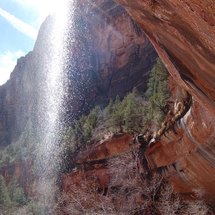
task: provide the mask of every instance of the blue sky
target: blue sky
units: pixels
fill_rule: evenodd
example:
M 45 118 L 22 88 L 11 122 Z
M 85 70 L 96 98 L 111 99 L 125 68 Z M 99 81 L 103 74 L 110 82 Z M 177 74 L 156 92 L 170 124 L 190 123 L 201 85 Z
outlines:
M 16 64 L 17 58 L 23 56 L 33 49 L 33 48 L 39 28 L 39 27 L 48 14 L 52 12 L 57 8 L 60 1 L 52 0 L 0 0 L 0 31 L 1 29 L 0 38 L 0 85 L 6 82 L 9 78 L 11 72 Z

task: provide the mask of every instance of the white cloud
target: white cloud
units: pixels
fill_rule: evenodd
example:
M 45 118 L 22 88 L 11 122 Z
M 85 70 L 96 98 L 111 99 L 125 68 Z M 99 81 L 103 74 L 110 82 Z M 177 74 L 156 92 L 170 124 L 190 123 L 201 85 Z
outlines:
M 13 15 L 9 13 L 1 8 L 0 9 L 0 15 L 6 19 L 11 25 L 19 31 L 23 33 L 29 37 L 35 40 L 37 36 L 37 30 L 36 30 L 31 26 L 21 20 Z
M 24 52 L 20 50 L 14 52 L 8 51 L 2 54 L 0 54 L 0 85 L 4 84 L 9 78 L 10 76 L 10 74 L 14 68 L 17 62 L 17 58 L 18 58 L 24 55 Z

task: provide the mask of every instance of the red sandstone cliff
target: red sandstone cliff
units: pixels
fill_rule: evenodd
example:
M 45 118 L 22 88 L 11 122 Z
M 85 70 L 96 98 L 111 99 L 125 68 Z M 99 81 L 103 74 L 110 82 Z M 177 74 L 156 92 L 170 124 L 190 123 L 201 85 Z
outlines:
M 172 130 L 162 136 L 160 141 L 156 143 L 149 153 L 149 161 L 153 170 L 159 170 L 162 175 L 171 179 L 177 191 L 192 195 L 194 191 L 199 190 L 202 195 L 210 198 L 214 196 L 215 172 L 214 148 L 215 130 L 215 119 L 214 115 L 215 111 L 214 103 L 215 95 L 215 29 L 215 14 L 214 16 L 215 6 L 213 1 L 193 1 L 166 0 L 158 1 L 154 0 L 138 1 L 118 0 L 119 3 L 123 5 L 136 22 L 140 25 L 150 39 L 174 80 L 173 97 L 171 98 L 175 100 L 180 100 L 184 98 L 184 94 L 181 88 L 188 91 L 192 96 L 192 105 L 186 115 L 175 123 L 175 132 Z M 86 152 L 82 153 L 82 162 L 88 161 L 89 157 L 95 156 L 102 150 L 96 146 Z M 102 0 L 90 1 L 97 4 L 101 9 L 105 4 Z M 108 158 L 107 152 L 104 148 L 102 153 L 105 153 Z M 110 6 L 112 1 L 108 1 Z
M 164 166 L 165 174 L 172 177 L 178 190 L 184 192 L 189 192 L 194 189 L 200 189 L 204 195 L 214 196 L 215 192 L 214 188 L 215 180 L 215 146 L 214 142 L 215 136 L 215 119 L 214 115 L 215 111 L 215 27 L 215 5 L 213 1 L 209 0 L 200 1 L 198 0 L 187 1 L 173 0 L 151 0 L 141 1 L 135 0 L 131 1 L 127 0 L 118 0 L 118 2 L 124 6 L 133 18 L 141 27 L 145 32 L 157 51 L 177 85 L 190 92 L 193 97 L 193 104 L 189 111 L 178 123 L 177 135 L 171 132 L 165 138 L 163 135 L 158 149 L 151 153 L 151 158 L 157 167 Z M 176 171 L 170 166 L 176 162 Z M 180 99 L 180 93 L 174 97 Z
M 179 192 L 189 193 L 196 189 L 200 189 L 203 195 L 210 197 L 214 195 L 215 191 L 213 186 L 215 181 L 214 154 L 214 126 L 215 122 L 214 117 L 215 110 L 214 105 L 215 93 L 214 78 L 214 55 L 215 51 L 214 30 L 214 5 L 212 1 L 194 1 L 164 0 L 158 1 L 154 0 L 140 1 L 136 0 L 130 1 L 122 0 L 118 0 L 128 11 L 144 30 L 153 44 L 177 84 L 191 93 L 193 97 L 193 104 L 191 108 L 183 118 L 178 121 L 178 127 L 175 133 L 171 131 L 162 137 L 155 150 L 150 153 L 150 160 L 154 165 L 155 169 L 161 167 L 161 173 L 166 176 L 171 178 Z M 106 40 L 93 40 L 93 48 L 89 49 L 84 49 L 88 55 L 89 51 L 93 51 L 92 63 L 96 72 L 102 71 L 103 76 L 99 77 L 95 76 L 98 85 L 92 87 L 93 95 L 90 99 L 94 99 L 94 103 L 96 103 L 97 92 L 101 90 L 101 86 L 105 83 L 104 94 L 109 98 L 117 92 L 112 92 L 113 88 L 118 89 L 121 84 L 121 76 L 125 84 L 139 76 L 141 72 L 142 61 L 141 57 L 144 50 L 151 49 L 146 39 L 143 35 L 139 35 L 139 30 L 136 32 L 132 22 L 118 5 L 114 3 L 107 4 L 103 1 L 97 0 L 91 5 L 98 16 L 93 18 L 100 19 L 104 14 L 105 20 L 102 24 L 97 20 L 98 28 L 93 27 L 90 20 L 85 20 L 93 37 L 97 38 L 101 38 L 101 31 L 105 31 Z M 112 148 L 111 142 L 92 148 L 89 152 L 84 152 L 78 159 L 79 162 L 104 160 L 104 159 L 113 155 L 117 155 L 129 149 L 130 137 L 123 146 L 116 147 L 120 141 Z M 93 175 L 104 188 L 109 182 L 108 169 L 102 164 L 91 165 L 90 170 L 83 172 L 74 172 L 63 176 L 63 183 L 65 190 L 69 190 L 70 182 L 85 176 L 91 177 Z M 108 64 L 113 64 L 116 71 L 114 75 L 115 84 L 109 86 L 109 80 L 106 84 L 106 75 L 109 75 L 113 68 L 108 68 Z M 110 31 L 113 26 L 127 34 L 123 41 Z M 136 63 L 136 58 L 132 59 L 134 55 L 140 60 L 134 65 L 138 65 L 138 76 L 135 72 L 132 76 L 128 67 L 131 63 Z M 175 99 L 180 99 L 183 97 L 180 90 L 175 90 Z M 79 41 L 81 46 L 86 47 L 85 41 Z M 83 31 L 76 34 L 80 38 Z M 114 58 L 111 57 L 112 51 L 114 52 Z M 76 58 L 82 55 L 78 52 Z M 79 60 L 84 62 L 89 58 Z M 124 92 L 123 86 L 119 91 Z M 103 53 L 105 48 L 107 48 L 106 53 Z M 82 74 L 86 71 L 83 68 Z M 114 38 L 110 43 L 110 38 Z M 87 68 L 92 64 L 87 64 Z M 123 20 L 124 25 L 120 24 Z M 153 50 L 151 55 L 154 56 Z M 130 26 L 128 30 L 126 26 Z
M 69 41 L 68 55 L 70 55 L 69 67 L 70 91 L 67 99 L 73 110 L 73 114 L 77 114 L 81 111 L 85 111 L 96 105 L 100 105 L 104 106 L 108 103 L 110 98 L 115 98 L 117 94 L 121 97 L 125 96 L 127 92 L 131 90 L 135 87 L 141 90 L 145 91 L 149 73 L 155 60 L 157 55 L 151 44 L 141 29 L 136 25 L 122 6 L 112 1 L 106 1 L 89 1 L 86 5 L 86 1 L 77 1 L 75 10 L 73 16 L 75 17 L 73 25 L 71 27 L 71 38 L 75 38 L 75 42 Z
M 74 13 L 75 19 L 71 29 L 68 29 L 68 45 L 67 60 L 64 72 L 69 80 L 65 81 L 70 83 L 68 87 L 67 98 L 68 108 L 67 112 L 69 116 L 77 116 L 88 110 L 96 105 L 104 105 L 109 102 L 109 98 L 115 98 L 117 94 L 122 97 L 135 87 L 142 90 L 146 90 L 146 85 L 150 71 L 157 57 L 155 50 L 141 29 L 134 23 L 130 17 L 122 7 L 115 3 L 109 5 L 105 0 L 102 5 L 94 3 L 86 5 L 84 1 L 78 1 Z M 51 34 L 54 23 L 54 17 L 50 16 L 45 20 L 40 29 L 34 50 L 24 57 L 19 59 L 9 81 L 4 85 L 0 87 L 0 146 L 9 144 L 18 140 L 22 132 L 29 129 L 29 124 L 35 125 L 30 128 L 41 125 L 39 117 L 42 108 L 40 106 L 47 89 L 44 89 L 47 69 L 50 65 L 50 61 L 52 54 L 51 47 L 53 46 L 50 33 Z
M 67 93 L 68 109 L 69 115 L 79 115 L 96 104 L 103 105 L 108 102 L 110 98 L 114 99 L 117 94 L 122 97 L 135 87 L 142 90 L 146 90 L 146 85 L 150 71 L 157 57 L 155 50 L 141 29 L 135 24 L 127 13 L 120 5 L 113 2 L 111 4 L 106 1 L 86 5 L 84 1 L 78 1 L 77 7 L 75 12 L 76 18 L 75 23 L 67 33 L 71 34 L 68 43 L 68 66 L 64 72 L 69 76 L 70 87 Z M 11 144 L 12 157 L 9 156 L 12 163 L 3 163 L 0 172 L 9 182 L 14 175 L 21 186 L 22 185 L 27 193 L 33 193 L 29 184 L 33 176 L 31 169 L 25 161 L 21 162 L 14 159 L 14 157 L 34 159 L 31 155 L 36 146 L 41 130 L 40 126 L 45 117 L 39 117 L 44 111 L 43 107 L 41 108 L 45 84 L 47 67 L 50 65 L 52 42 L 50 38 L 50 33 L 54 21 L 54 17 L 48 17 L 41 27 L 34 49 L 34 50 L 24 57 L 19 59 L 9 81 L 4 85 L 0 87 L 0 147 L 4 147 Z M 107 150 L 113 153 L 119 149 L 108 146 Z M 75 42 L 71 42 L 72 40 L 75 36 Z
M 204 105 L 211 106 L 212 111 L 214 111 L 215 88 L 214 85 L 214 60 L 215 44 L 214 37 L 215 33 L 214 29 L 215 23 L 215 14 L 214 16 L 215 7 L 214 2 L 210 0 L 203 1 L 195 0 L 190 1 L 170 0 L 164 0 L 158 1 L 154 0 L 140 1 L 136 1 L 118 0 L 128 11 L 134 19 L 142 28 L 148 36 L 171 74 L 180 86 L 189 90 L 201 103 L 205 102 Z

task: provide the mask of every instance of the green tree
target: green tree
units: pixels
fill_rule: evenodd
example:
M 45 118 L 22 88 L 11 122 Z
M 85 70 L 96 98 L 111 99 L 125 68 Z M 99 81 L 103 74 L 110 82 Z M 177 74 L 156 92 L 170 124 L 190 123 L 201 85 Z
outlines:
M 22 188 L 19 186 L 18 185 L 16 181 L 15 176 L 9 184 L 9 193 L 11 201 L 19 205 L 25 205 L 27 203 L 27 199 L 25 194 Z
M 167 100 L 170 96 L 170 94 L 168 86 L 168 73 L 160 59 L 158 58 L 152 70 L 147 86 L 148 88 L 146 94 L 147 97 L 149 102 L 149 105 L 147 113 L 150 115 L 147 117 L 158 121 L 162 120 L 163 115 L 162 114 L 161 110 L 165 105 Z
M 72 126 L 68 128 L 66 132 L 65 131 L 64 140 L 63 140 L 66 144 L 66 149 L 70 151 L 73 151 L 77 149 L 77 147 L 83 146 L 85 144 L 92 138 L 94 130 L 97 126 L 99 120 L 101 116 L 101 111 L 100 107 L 96 106 L 97 107 L 93 108 L 87 116 L 81 116 L 80 119 L 74 121 Z
M 123 132 L 123 127 L 125 122 L 124 121 L 123 105 L 122 103 L 119 96 L 117 95 L 115 100 L 112 106 L 111 114 L 109 119 L 107 123 L 108 127 L 110 127 L 115 128 L 115 127 L 119 129 L 120 132 Z
M 124 98 L 123 102 L 124 112 L 123 110 L 125 124 L 124 126 L 126 131 L 135 132 L 139 131 L 142 129 L 143 125 L 143 110 L 144 108 L 143 99 L 136 91 L 132 91 L 134 92 L 130 93 Z
M 107 121 L 110 117 L 112 115 L 113 109 L 114 104 L 112 99 L 110 99 L 109 103 L 105 108 L 103 112 L 104 120 Z
M 82 143 L 84 140 L 84 133 L 83 129 L 86 119 L 85 115 L 84 117 L 83 115 L 79 120 L 75 120 L 75 121 L 71 130 L 71 134 L 73 137 L 72 139 L 75 141 L 79 142 L 77 143 Z
M 8 190 L 4 179 L 2 175 L 0 175 L 0 205 L 5 206 L 9 206 L 11 202 Z
M 93 131 L 97 125 L 101 110 L 100 107 L 96 106 L 95 108 L 91 110 L 89 114 L 86 118 L 86 120 L 83 127 L 84 141 L 87 141 L 91 139 L 93 132 Z

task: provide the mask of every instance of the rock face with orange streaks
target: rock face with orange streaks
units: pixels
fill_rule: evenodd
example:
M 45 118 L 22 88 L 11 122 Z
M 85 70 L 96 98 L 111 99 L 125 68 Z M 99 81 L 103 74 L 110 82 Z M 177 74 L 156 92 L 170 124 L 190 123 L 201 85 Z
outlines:
M 143 183 L 137 173 L 137 169 L 135 157 L 135 153 L 137 145 L 134 142 L 133 135 L 125 134 L 121 134 L 110 138 L 102 143 L 93 144 L 77 152 L 79 154 L 72 160 L 76 165 L 76 167 L 61 175 L 61 188 L 63 192 L 62 202 L 60 212 L 64 214 L 83 214 L 87 213 L 94 214 L 98 211 L 98 214 L 103 214 L 100 208 L 105 208 L 107 214 L 126 214 L 134 208 L 140 208 L 140 214 L 151 214 L 151 213 L 142 208 L 145 198 L 142 192 L 143 187 Z
M 62 188 L 65 193 L 71 195 L 73 192 L 74 186 L 81 188 L 86 183 L 89 185 L 95 185 L 97 190 L 103 192 L 107 189 L 113 176 L 110 169 L 108 165 L 108 160 L 114 157 L 120 156 L 124 153 L 131 151 L 133 147 L 133 136 L 129 134 L 118 134 L 120 135 L 115 135 L 107 140 L 103 142 L 91 145 L 84 149 L 71 156 L 73 161 L 77 167 L 68 173 L 62 175 Z
M 200 192 L 202 196 L 210 197 L 214 197 L 215 191 L 214 187 L 215 179 L 215 171 L 214 164 L 215 166 L 214 149 L 214 133 L 215 122 L 212 114 L 208 112 L 195 101 L 194 101 L 192 106 L 185 116 L 179 120 L 175 126 L 176 134 L 172 131 L 167 132 L 166 134 L 162 136 L 160 141 L 156 143 L 157 147 L 155 150 L 151 151 L 149 157 L 152 164 L 151 165 L 154 170 L 158 170 L 164 176 L 170 177 L 177 191 L 184 193 L 192 193 L 196 191 Z
M 193 0 L 189 1 L 185 0 L 163 0 L 159 1 L 155 0 L 138 1 L 118 0 L 128 11 L 137 23 L 139 23 L 154 45 L 167 68 L 178 84 L 189 90 L 194 96 L 195 94 L 199 101 L 210 103 L 214 109 L 215 89 L 214 85 L 215 81 L 215 39 L 214 41 L 215 33 L 214 26 L 215 28 L 215 3 L 211 0 Z
M 130 150 L 131 150 L 132 140 L 133 142 L 133 137 L 129 134 L 118 134 L 120 135 L 115 135 L 110 139 L 112 140 L 107 140 L 101 143 L 95 144 L 92 146 L 88 146 L 89 149 L 82 151 L 74 158 L 75 162 L 75 163 L 79 163 L 95 161 L 111 158 L 110 157 L 116 156 L 120 153 L 126 152 Z
M 83 180 L 87 180 L 89 183 L 95 180 L 98 184 L 98 188 L 101 189 L 107 188 L 110 182 L 110 178 L 114 175 L 111 175 L 110 170 L 107 165 L 108 159 L 118 156 L 122 155 L 124 153 L 131 151 L 133 146 L 133 136 L 128 134 L 120 134 L 113 137 L 101 143 L 94 144 L 85 149 L 81 151 L 73 158 L 73 162 L 78 166 L 78 168 L 62 176 L 62 184 L 63 190 L 67 193 L 71 192 L 72 185 L 76 184 L 81 186 Z
M 101 143 L 96 144 L 88 146 L 85 150 L 81 150 L 73 159 L 74 163 L 79 166 L 79 167 L 70 173 L 63 176 L 63 184 L 64 190 L 70 189 L 68 187 L 70 179 L 74 183 L 82 183 L 80 179 L 92 176 L 98 179 L 101 186 L 107 186 L 109 181 L 108 176 L 109 175 L 107 165 L 107 160 L 114 157 L 130 151 L 132 150 L 133 142 L 133 136 L 129 134 L 119 134 L 121 135 L 116 135 L 109 139 Z
M 161 170 L 163 174 L 171 176 L 178 190 L 182 192 L 190 192 L 196 189 L 200 189 L 202 194 L 213 196 L 215 193 L 214 185 L 215 181 L 215 145 L 214 141 L 215 137 L 215 41 L 215 5 L 213 0 L 151 0 L 141 1 L 135 0 L 131 1 L 127 0 L 116 0 L 126 8 L 129 13 L 145 32 L 153 44 L 162 59 L 177 85 L 190 92 L 193 97 L 193 104 L 190 110 L 178 123 L 177 134 L 170 132 L 161 138 L 160 145 L 154 152 L 150 154 L 151 162 Z M 176 97 L 180 100 L 180 93 Z

